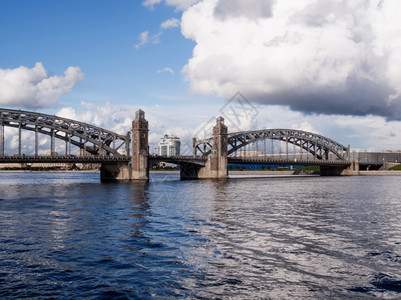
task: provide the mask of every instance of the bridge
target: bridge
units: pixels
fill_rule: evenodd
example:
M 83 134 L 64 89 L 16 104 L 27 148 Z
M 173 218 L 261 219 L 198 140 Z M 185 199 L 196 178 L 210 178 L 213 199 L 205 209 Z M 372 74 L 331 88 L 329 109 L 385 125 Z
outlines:
M 0 109 L 0 163 L 33 163 L 37 162 L 48 163 L 101 163 L 101 180 L 148 180 L 150 164 L 162 161 L 180 165 L 181 179 L 216 178 L 226 178 L 228 174 L 228 164 L 313 165 L 320 166 L 321 175 L 335 175 L 346 174 L 352 165 L 355 169 L 355 161 L 350 160 L 350 146 L 346 147 L 326 137 L 314 133 L 291 129 L 269 129 L 229 133 L 222 117 L 217 118 L 211 138 L 199 140 L 193 139 L 193 155 L 187 156 L 164 157 L 149 154 L 148 135 L 148 123 L 142 110 L 138 110 L 132 123 L 132 131 L 122 135 L 93 125 L 65 118 L 34 112 L 4 109 Z M 285 153 L 277 157 L 267 155 L 257 156 L 237 154 L 251 144 L 259 143 L 267 140 L 275 140 L 285 144 Z M 5 155 L 5 127 L 10 127 L 17 131 L 18 145 L 18 152 L 13 155 Z M 22 134 L 23 130 L 32 132 L 34 136 L 34 153 L 27 155 L 22 153 Z M 38 153 L 39 144 L 38 139 L 39 134 L 45 135 L 50 138 L 50 155 L 44 156 Z M 65 155 L 55 155 L 55 149 L 56 139 L 65 143 Z M 72 144 L 90 155 L 72 155 L 71 150 Z M 295 148 L 299 149 L 299 157 L 295 155 Z M 290 146 L 294 148 L 293 152 L 289 153 Z

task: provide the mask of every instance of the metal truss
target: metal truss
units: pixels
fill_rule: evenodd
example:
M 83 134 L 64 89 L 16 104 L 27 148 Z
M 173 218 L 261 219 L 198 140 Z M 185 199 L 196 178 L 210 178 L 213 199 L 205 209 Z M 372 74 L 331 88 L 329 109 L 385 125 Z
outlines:
M 264 129 L 266 130 L 247 131 L 232 133 L 228 134 L 228 155 L 233 154 L 233 153 L 249 144 L 268 139 L 281 141 L 286 143 L 286 147 L 288 152 L 288 144 L 292 144 L 312 154 L 316 158 L 322 160 L 329 160 L 333 154 L 335 159 L 344 160 L 349 160 L 349 153 L 350 149 L 326 137 L 313 133 L 299 130 L 289 129 Z M 210 155 L 213 142 L 213 138 L 201 140 L 198 141 L 194 139 L 193 147 L 195 157 L 199 151 L 202 156 L 206 156 Z
M 5 126 L 19 129 L 19 145 L 18 154 L 22 156 L 21 149 L 21 130 L 27 130 L 35 132 L 35 155 L 38 156 L 38 133 L 51 136 L 51 153 L 55 153 L 55 139 L 63 140 L 66 144 L 66 154 L 71 155 L 71 145 L 74 145 L 93 155 L 129 156 L 130 136 L 129 132 L 125 135 L 120 135 L 111 131 L 85 123 L 73 120 L 45 114 L 26 111 L 3 109 L 0 108 L 0 155 L 4 157 L 4 128 Z M 126 150 L 124 154 L 119 153 L 120 149 Z

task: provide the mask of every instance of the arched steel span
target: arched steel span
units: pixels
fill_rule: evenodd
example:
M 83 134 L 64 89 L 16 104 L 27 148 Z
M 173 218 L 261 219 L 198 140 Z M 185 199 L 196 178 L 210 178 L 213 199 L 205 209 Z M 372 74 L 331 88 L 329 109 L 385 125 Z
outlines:
M 21 156 L 21 130 L 27 130 L 35 132 L 35 155 L 38 155 L 38 133 L 51 136 L 51 151 L 54 152 L 56 138 L 66 142 L 66 151 L 71 152 L 71 144 L 85 150 L 93 155 L 104 154 L 102 155 L 123 156 L 118 151 L 125 148 L 125 155 L 129 156 L 130 136 L 129 132 L 125 135 L 120 135 L 111 131 L 85 123 L 65 118 L 39 113 L 27 111 L 4 109 L 0 108 L 0 155 L 4 155 L 4 126 L 19 128 L 19 153 Z
M 289 129 L 266 129 L 262 130 L 237 132 L 228 134 L 228 154 L 231 154 L 243 147 L 261 140 L 270 139 L 282 141 L 296 146 L 307 151 L 313 155 L 318 159 L 325 160 L 329 160 L 330 154 L 334 155 L 336 159 L 343 160 L 349 160 L 349 146 L 346 147 L 326 137 L 313 133 L 299 130 Z M 202 156 L 208 156 L 211 152 L 213 138 L 201 140 L 198 141 L 194 139 L 194 154 L 197 155 L 198 150 Z

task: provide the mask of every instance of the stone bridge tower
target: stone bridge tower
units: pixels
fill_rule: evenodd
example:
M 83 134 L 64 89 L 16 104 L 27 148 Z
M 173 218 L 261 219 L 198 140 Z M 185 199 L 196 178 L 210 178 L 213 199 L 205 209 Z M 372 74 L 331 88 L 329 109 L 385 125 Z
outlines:
M 147 180 L 149 177 L 148 154 L 149 154 L 148 137 L 148 122 L 145 118 L 145 114 L 143 110 L 139 109 L 136 113 L 135 119 L 132 123 L 132 154 L 131 165 L 132 171 L 130 179 L 143 180 Z
M 228 144 L 228 131 L 227 127 L 224 123 L 224 118 L 220 116 L 216 120 L 216 124 L 213 129 L 213 144 L 211 152 L 210 161 L 210 174 L 212 178 L 226 178 L 228 174 L 227 173 L 227 166 Z
M 228 151 L 228 131 L 227 127 L 224 123 L 224 118 L 220 116 L 216 120 L 216 124 L 213 128 L 213 143 L 211 151 L 211 155 L 206 163 L 205 167 L 201 168 L 198 173 L 198 178 L 228 178 L 228 170 L 227 165 L 228 157 L 227 159 Z

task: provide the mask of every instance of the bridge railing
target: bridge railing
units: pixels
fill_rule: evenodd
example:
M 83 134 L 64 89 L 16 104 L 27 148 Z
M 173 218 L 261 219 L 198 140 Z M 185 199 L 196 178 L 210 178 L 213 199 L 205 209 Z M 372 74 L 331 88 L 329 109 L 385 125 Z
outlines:
M 128 162 L 132 159 L 127 156 L 109 156 L 105 155 L 93 156 L 85 156 L 63 155 L 54 156 L 38 155 L 8 155 L 4 156 L 0 156 L 0 163 L 4 164 L 5 163 L 71 163 L 94 163 L 117 162 Z
M 279 165 L 318 165 L 322 166 L 327 165 L 350 165 L 350 162 L 346 160 L 328 160 L 314 159 L 282 158 L 273 158 L 258 156 L 247 156 L 241 157 L 237 156 L 235 157 L 228 157 L 228 163 L 239 164 L 246 163 Z
M 372 152 L 363 151 L 359 152 L 352 152 L 350 156 L 352 161 L 357 161 L 361 164 L 372 164 L 381 165 L 388 162 L 397 163 L 401 163 L 401 152 L 387 152 L 389 151 L 381 152 Z

